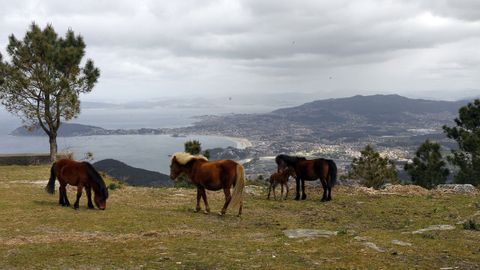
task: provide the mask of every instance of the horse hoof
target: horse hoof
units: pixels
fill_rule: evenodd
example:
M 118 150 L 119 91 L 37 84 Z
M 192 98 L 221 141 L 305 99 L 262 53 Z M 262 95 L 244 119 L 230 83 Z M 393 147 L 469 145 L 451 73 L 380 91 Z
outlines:
M 225 214 L 226 213 L 219 212 L 219 214 L 218 212 L 219 216 L 224 216 Z
M 210 213 L 209 211 L 205 210 L 202 212 L 207 215 Z

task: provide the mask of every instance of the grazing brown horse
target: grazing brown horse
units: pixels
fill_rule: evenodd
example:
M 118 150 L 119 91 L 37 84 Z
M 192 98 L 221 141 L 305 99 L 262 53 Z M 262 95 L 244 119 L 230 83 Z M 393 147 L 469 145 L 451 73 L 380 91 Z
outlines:
M 87 162 L 78 162 L 68 159 L 62 159 L 53 163 L 51 170 L 51 175 L 48 183 L 46 187 L 46 191 L 53 194 L 55 190 L 55 179 L 57 178 L 60 184 L 59 191 L 59 203 L 63 206 L 70 206 L 70 203 L 67 197 L 66 185 L 69 184 L 73 186 L 77 186 L 77 193 L 76 200 L 74 204 L 74 209 L 79 209 L 79 201 L 84 187 L 86 191 L 88 202 L 88 208 L 93 209 L 94 207 L 92 203 L 91 194 L 92 188 L 94 192 L 94 201 L 97 207 L 102 210 L 105 210 L 106 206 L 106 201 L 108 197 L 108 189 L 106 188 L 104 180 L 91 164 Z
M 276 201 L 276 196 L 275 189 L 278 184 L 282 185 L 281 186 L 281 198 L 283 197 L 284 185 L 286 188 L 286 194 L 284 199 L 286 200 L 288 197 L 289 191 L 288 182 L 290 175 L 294 178 L 296 178 L 295 170 L 292 168 L 288 168 L 280 172 L 276 172 L 271 175 L 269 179 L 270 184 L 267 199 L 270 199 L 270 194 L 273 189 L 274 200 L 275 199 Z
M 243 198 L 243 190 L 245 185 L 244 172 L 243 166 L 232 160 L 223 160 L 209 161 L 203 156 L 194 156 L 188 153 L 182 152 L 174 154 L 171 160 L 170 171 L 170 177 L 173 180 L 183 173 L 187 175 L 192 183 L 197 187 L 197 197 L 196 212 L 200 211 L 200 200 L 202 197 L 205 205 L 205 213 L 209 214 L 210 210 L 208 203 L 205 190 L 218 190 L 223 189 L 225 196 L 225 202 L 220 214 L 224 215 L 230 203 L 234 207 L 238 205 L 239 209 L 238 216 L 242 214 Z M 231 196 L 230 188 L 234 185 L 233 194 Z
M 282 171 L 289 167 L 294 169 L 297 176 L 296 179 L 296 195 L 295 200 L 299 200 L 300 196 L 300 183 L 301 181 L 302 196 L 302 200 L 306 199 L 305 186 L 304 181 L 314 181 L 320 178 L 323 189 L 323 195 L 321 200 L 322 202 L 331 200 L 331 188 L 336 183 L 337 173 L 337 166 L 333 160 L 319 158 L 319 159 L 308 160 L 303 157 L 294 157 L 282 154 L 277 156 L 275 160 L 278 167 L 278 171 Z

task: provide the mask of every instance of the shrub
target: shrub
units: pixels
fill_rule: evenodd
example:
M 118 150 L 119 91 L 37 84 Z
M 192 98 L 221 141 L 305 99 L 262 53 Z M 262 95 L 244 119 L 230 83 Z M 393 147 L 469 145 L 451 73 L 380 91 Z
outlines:
M 354 158 L 351 164 L 351 169 L 348 173 L 348 178 L 360 180 L 360 184 L 368 187 L 372 187 L 377 189 L 386 183 L 395 183 L 399 182 L 396 169 L 393 163 L 387 157 L 383 158 L 378 152 L 374 150 L 372 146 L 368 145 L 361 152 L 361 157 L 357 158 Z

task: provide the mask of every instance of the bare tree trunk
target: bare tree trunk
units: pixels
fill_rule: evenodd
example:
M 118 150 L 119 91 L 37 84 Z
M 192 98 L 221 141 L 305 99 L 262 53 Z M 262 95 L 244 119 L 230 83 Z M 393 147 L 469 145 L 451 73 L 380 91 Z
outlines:
M 57 150 L 58 148 L 56 139 L 56 135 L 54 136 L 49 136 L 50 152 L 50 158 L 53 163 L 56 159 L 57 155 Z

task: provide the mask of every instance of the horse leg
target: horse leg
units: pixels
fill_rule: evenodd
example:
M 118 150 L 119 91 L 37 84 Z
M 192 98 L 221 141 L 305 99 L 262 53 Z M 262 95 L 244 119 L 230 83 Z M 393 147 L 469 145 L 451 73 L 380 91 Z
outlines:
M 230 188 L 224 188 L 225 200 L 225 202 L 220 214 L 221 216 L 225 215 L 227 208 L 230 202 L 232 197 L 230 192 Z
M 300 178 L 297 177 L 295 180 L 296 180 L 296 193 L 295 200 L 299 200 L 300 196 Z
M 275 189 L 276 189 L 277 184 L 276 182 L 273 186 L 273 190 L 274 200 L 276 200 L 276 193 Z
M 94 209 L 94 206 L 92 202 L 91 195 L 91 187 L 87 187 L 85 188 L 87 196 L 88 204 L 87 204 L 89 209 Z
M 209 214 L 210 212 L 210 207 L 209 207 L 206 195 L 206 192 L 205 188 L 201 188 L 201 192 L 204 202 L 205 206 L 205 210 L 204 212 L 205 214 Z
M 201 210 L 200 201 L 201 197 L 202 199 L 202 193 L 200 187 L 197 187 L 197 200 L 196 207 L 194 212 L 198 212 Z
M 328 194 L 327 197 L 327 201 L 331 201 L 332 200 L 331 195 L 331 190 L 332 186 L 330 177 L 329 177 L 326 182 L 327 186 L 327 190 Z
M 302 196 L 302 200 L 304 200 L 308 197 L 307 196 L 305 192 L 305 180 L 303 179 L 301 179 Z
M 66 183 L 62 183 L 60 188 L 61 192 L 63 195 L 63 200 L 64 204 L 61 204 L 68 207 L 70 206 L 70 202 L 69 202 L 66 189 L 66 185 L 67 185 Z
M 283 183 L 280 183 L 281 187 L 281 194 L 280 201 L 283 197 L 284 189 Z
M 270 198 L 270 196 L 272 188 L 273 183 L 270 183 L 268 191 L 267 200 L 271 199 Z
M 74 209 L 78 209 L 79 207 L 79 201 L 81 197 L 83 189 L 83 186 L 79 184 L 78 188 L 77 186 L 77 191 L 76 200 L 74 204 Z
M 325 179 L 321 179 L 320 178 L 323 189 L 323 195 L 321 200 L 322 202 L 327 201 L 327 183 Z
M 286 194 L 284 199 L 286 200 L 288 198 L 289 190 L 288 182 L 285 183 L 286 189 Z
M 59 188 L 59 204 L 63 206 L 65 206 L 64 194 L 63 193 L 61 185 Z

